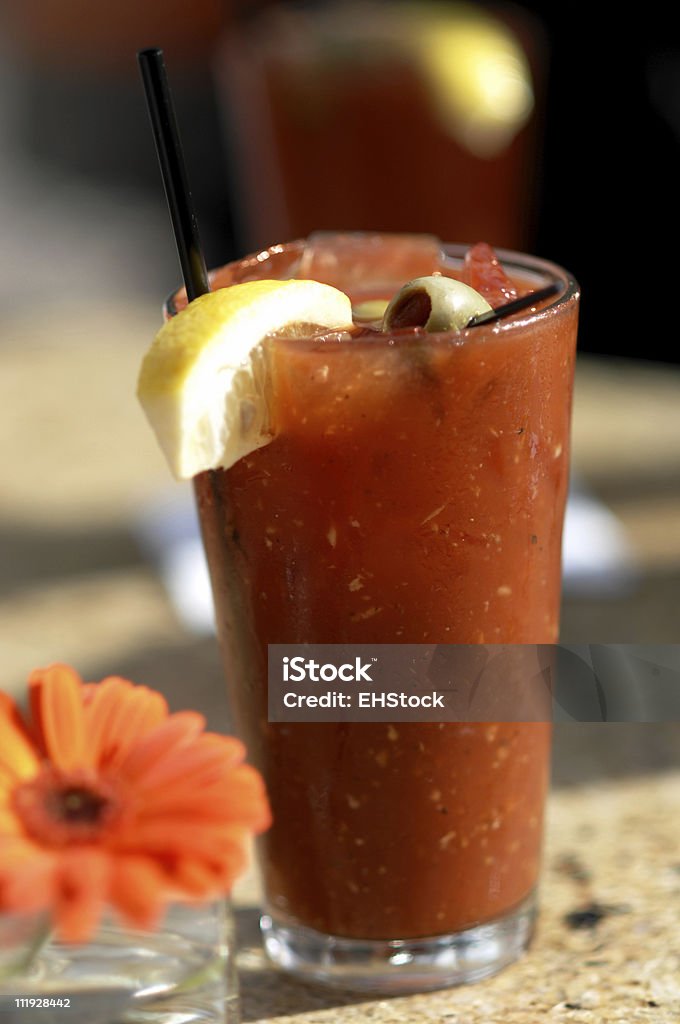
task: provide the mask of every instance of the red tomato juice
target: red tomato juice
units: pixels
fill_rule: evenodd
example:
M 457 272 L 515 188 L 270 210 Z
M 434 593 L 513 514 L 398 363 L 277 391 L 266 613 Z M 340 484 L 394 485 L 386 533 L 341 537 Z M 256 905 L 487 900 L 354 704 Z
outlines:
M 260 848 L 268 909 L 276 918 L 336 936 L 366 939 L 414 938 L 452 933 L 501 917 L 530 895 L 537 882 L 549 765 L 550 725 L 541 723 L 328 723 L 272 724 L 267 721 L 267 645 L 271 643 L 552 643 L 558 636 L 561 530 L 568 478 L 569 425 L 578 303 L 577 287 L 558 267 L 508 253 L 505 267 L 524 292 L 556 278 L 562 291 L 555 299 L 505 322 L 446 335 L 415 330 L 275 339 L 271 348 L 274 439 L 228 469 L 202 473 L 194 485 L 215 598 L 217 627 L 235 716 L 268 785 L 275 822 Z M 459 275 L 456 258 L 427 255 L 397 238 L 358 236 L 353 256 L 345 235 L 338 242 L 339 259 L 323 271 L 324 258 L 314 259 L 314 278 L 343 287 L 356 299 L 380 293 L 389 299 L 407 279 L 434 271 Z M 300 242 L 217 272 L 215 286 L 256 277 L 295 276 L 306 270 Z

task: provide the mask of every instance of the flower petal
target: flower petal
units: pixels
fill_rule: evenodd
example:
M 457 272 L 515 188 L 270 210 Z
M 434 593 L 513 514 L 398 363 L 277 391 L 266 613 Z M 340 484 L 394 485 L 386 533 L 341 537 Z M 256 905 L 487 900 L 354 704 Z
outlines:
M 131 924 L 146 928 L 153 928 L 158 922 L 168 890 L 167 879 L 160 867 L 148 856 L 128 856 L 116 857 L 113 862 L 109 888 L 109 901 Z
M 245 759 L 247 751 L 244 743 L 236 737 L 223 735 L 211 732 L 205 732 L 201 738 L 202 744 L 207 748 L 219 749 L 226 764 L 233 765 L 239 764 Z
M 129 750 L 127 755 L 121 762 L 118 769 L 119 777 L 127 782 L 136 784 L 148 774 L 152 772 L 156 764 L 171 756 L 188 741 L 199 735 L 205 724 L 205 718 L 198 713 L 186 711 L 173 714 L 164 722 L 141 739 Z
M 69 665 L 55 664 L 43 669 L 34 671 L 29 678 L 31 701 L 35 725 L 42 745 L 46 754 L 58 770 L 68 772 L 80 768 L 93 766 L 92 756 L 86 741 L 84 710 L 81 689 L 82 682 L 78 674 Z
M 144 803 L 138 812 L 140 820 L 150 820 L 160 816 L 191 814 L 200 822 L 206 817 L 218 824 L 239 824 L 257 832 L 265 831 L 271 823 L 271 815 L 262 778 L 256 770 L 248 765 L 240 765 L 237 769 L 225 769 L 221 776 L 213 780 L 188 771 L 184 779 L 164 788 L 159 787 L 149 792 L 142 788 L 139 793 L 144 796 Z
M 0 865 L 2 862 L 3 852 L 3 841 L 6 836 L 20 836 L 24 835 L 23 827 L 14 811 L 10 807 L 3 805 L 0 801 Z
M 41 850 L 28 840 L 13 837 L 0 840 L 0 911 L 19 911 L 28 913 L 50 908 L 53 902 L 55 857 Z
M 132 853 L 150 856 L 159 863 L 174 859 L 193 858 L 221 863 L 228 845 L 233 844 L 235 835 L 242 836 L 244 843 L 248 835 L 248 830 L 240 826 L 196 820 L 192 814 L 181 815 L 169 815 L 163 818 L 136 821 L 133 828 L 120 830 L 110 845 L 112 853 Z
M 86 725 L 88 740 L 92 747 L 95 762 L 100 769 L 111 769 L 124 758 L 132 746 L 168 717 L 167 703 L 162 695 L 143 686 L 139 686 L 119 677 L 107 677 L 94 687 L 94 692 L 85 709 Z
M 139 787 L 144 794 L 153 790 L 162 791 L 179 785 L 195 793 L 198 788 L 213 781 L 218 781 L 231 771 L 232 764 L 236 762 L 236 750 L 239 762 L 245 755 L 245 748 L 239 740 L 224 737 L 224 743 L 216 743 L 212 737 L 207 735 L 199 735 L 170 754 L 159 758 L 153 766 L 149 768 L 139 780 Z
M 56 930 L 59 940 L 70 943 L 85 943 L 92 937 L 99 923 L 108 892 L 111 867 L 108 854 L 93 847 L 70 847 L 59 855 L 55 872 L 55 898 L 53 915 Z
M 29 739 L 15 703 L 3 692 L 0 707 L 0 788 L 32 777 L 38 772 L 39 762 L 37 753 Z
M 203 898 L 223 891 L 223 867 L 212 862 L 182 859 L 173 866 L 172 877 L 174 885 L 184 891 L 185 894 L 195 898 Z
M 176 859 L 171 870 L 172 878 L 175 885 L 182 888 L 189 895 L 195 897 L 206 897 L 217 892 L 226 893 L 230 892 L 235 882 L 247 867 L 250 855 L 250 847 L 249 836 L 245 830 L 235 827 L 225 831 L 222 837 L 219 858 L 189 856 Z

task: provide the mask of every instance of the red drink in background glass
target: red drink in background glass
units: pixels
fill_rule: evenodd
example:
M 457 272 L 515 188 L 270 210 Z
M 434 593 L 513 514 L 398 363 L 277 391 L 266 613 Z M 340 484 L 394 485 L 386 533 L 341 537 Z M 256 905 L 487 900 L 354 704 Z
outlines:
M 486 976 L 518 956 L 531 936 L 549 763 L 550 725 L 538 723 L 364 723 L 272 724 L 267 721 L 267 645 L 273 643 L 553 643 L 558 635 L 561 530 L 568 478 L 569 423 L 578 307 L 577 286 L 560 267 L 529 257 L 502 252 L 503 265 L 523 292 L 557 280 L 561 292 L 538 309 L 492 325 L 444 335 L 410 331 L 275 340 L 271 351 L 274 440 L 228 469 L 201 473 L 194 484 L 215 599 L 217 628 L 235 716 L 269 787 L 275 823 L 259 848 L 266 897 L 265 942 L 272 958 L 287 969 L 334 984 L 391 991 L 434 987 Z M 259 277 L 311 277 L 343 288 L 356 302 L 367 296 L 391 297 L 407 279 L 438 271 L 457 277 L 464 248 L 449 246 L 441 257 L 435 244 L 406 236 L 318 235 L 312 252 L 296 242 L 215 272 L 213 288 Z
M 540 143 L 545 51 L 540 26 L 517 7 L 492 12 L 483 5 L 365 2 L 351 4 L 343 0 L 311 6 L 283 2 L 263 10 L 236 34 L 228 35 L 215 63 L 229 147 L 233 155 L 241 198 L 242 228 L 253 245 L 268 244 L 272 237 L 301 237 L 316 229 L 346 225 L 362 230 L 438 232 L 441 237 L 482 238 L 499 247 L 522 248 L 531 243 L 536 155 Z

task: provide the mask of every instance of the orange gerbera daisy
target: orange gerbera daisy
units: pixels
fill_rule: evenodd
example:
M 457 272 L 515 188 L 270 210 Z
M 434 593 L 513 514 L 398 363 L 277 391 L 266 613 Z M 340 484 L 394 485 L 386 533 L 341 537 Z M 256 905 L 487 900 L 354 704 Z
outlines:
M 0 911 L 50 911 L 60 940 L 83 943 L 94 933 L 105 905 L 114 907 L 127 922 L 146 929 L 155 926 L 168 900 L 201 900 L 227 893 L 246 863 L 248 837 L 269 827 L 270 817 L 263 781 L 255 769 L 243 763 L 245 748 L 239 740 L 206 732 L 204 717 L 191 711 L 170 714 L 162 695 L 114 676 L 95 684 L 84 684 L 74 669 L 58 663 L 30 675 L 30 718 L 26 722 L 9 696 L 0 692 Z

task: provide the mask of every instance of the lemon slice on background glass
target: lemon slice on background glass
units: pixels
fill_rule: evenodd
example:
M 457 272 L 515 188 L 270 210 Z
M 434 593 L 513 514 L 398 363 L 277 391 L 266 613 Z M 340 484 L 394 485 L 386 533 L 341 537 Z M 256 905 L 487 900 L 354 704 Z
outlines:
M 137 395 L 172 471 L 177 479 L 188 479 L 207 469 L 226 468 L 271 440 L 268 398 L 267 336 L 302 325 L 301 333 L 310 333 L 311 325 L 323 328 L 345 328 L 353 323 L 350 299 L 336 288 L 312 281 L 301 280 L 279 281 L 263 280 L 238 284 L 200 296 L 162 327 L 143 360 L 138 381 Z

